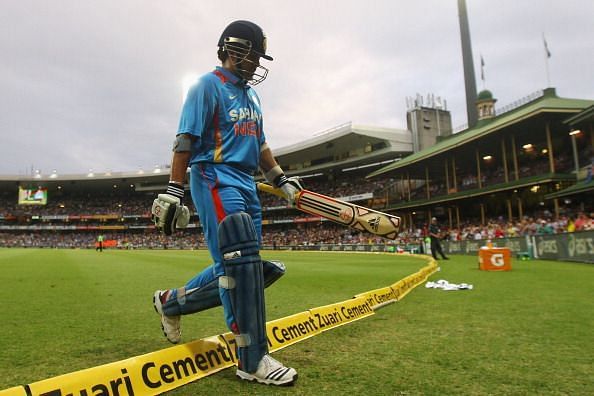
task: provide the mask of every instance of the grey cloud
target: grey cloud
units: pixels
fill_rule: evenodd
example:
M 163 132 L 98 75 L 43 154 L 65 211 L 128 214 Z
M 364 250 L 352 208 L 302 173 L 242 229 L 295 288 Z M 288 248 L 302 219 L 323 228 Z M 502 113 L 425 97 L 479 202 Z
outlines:
M 5 0 L 0 13 L 0 174 L 22 173 L 33 165 L 46 172 L 83 173 L 89 169 L 123 171 L 169 162 L 171 141 L 176 129 L 181 105 L 181 80 L 186 73 L 205 73 L 216 65 L 216 42 L 223 27 L 234 19 L 251 19 L 263 26 L 269 38 L 269 52 L 275 57 L 268 80 L 257 88 L 263 102 L 268 139 L 273 148 L 305 140 L 317 132 L 350 121 L 381 126 L 405 128 L 405 96 L 433 93 L 447 99 L 455 125 L 464 123 L 466 114 L 456 1 L 403 1 L 305 0 L 299 2 L 256 0 L 246 10 L 244 1 L 232 0 L 222 8 L 220 1 L 178 1 L 136 0 L 91 2 L 68 0 L 49 2 L 30 0 Z M 478 85 L 481 89 L 479 55 L 485 58 L 486 85 L 503 105 L 546 86 L 543 32 L 553 56 L 549 61 L 551 82 L 562 96 L 594 98 L 594 59 L 588 55 L 594 52 L 594 2 L 587 0 L 552 1 L 526 0 L 467 0 Z

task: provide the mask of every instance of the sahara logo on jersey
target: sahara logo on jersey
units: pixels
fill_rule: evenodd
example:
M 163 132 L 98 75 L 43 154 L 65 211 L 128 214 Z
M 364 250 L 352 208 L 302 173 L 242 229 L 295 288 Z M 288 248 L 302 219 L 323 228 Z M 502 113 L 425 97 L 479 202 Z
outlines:
M 238 109 L 231 109 L 229 112 L 230 121 L 235 122 L 233 127 L 235 136 L 253 136 L 260 137 L 260 122 L 263 116 L 258 111 L 252 108 L 240 108 Z
M 262 120 L 262 115 L 256 110 L 252 108 L 241 108 L 237 109 L 233 109 L 229 110 L 228 115 L 229 115 L 230 121 L 234 122 L 246 120 L 258 121 L 258 122 Z

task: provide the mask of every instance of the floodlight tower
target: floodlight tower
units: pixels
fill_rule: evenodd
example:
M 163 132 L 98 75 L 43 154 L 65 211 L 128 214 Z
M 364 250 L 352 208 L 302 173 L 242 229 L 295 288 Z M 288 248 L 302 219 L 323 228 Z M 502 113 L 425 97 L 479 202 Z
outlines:
M 476 106 L 477 96 L 477 92 L 474 68 L 473 63 L 473 59 L 468 19 L 465 0 L 458 0 L 459 23 L 460 27 L 462 50 L 463 65 L 465 81 L 466 104 L 467 110 L 468 127 L 471 128 L 477 124 L 478 118 Z

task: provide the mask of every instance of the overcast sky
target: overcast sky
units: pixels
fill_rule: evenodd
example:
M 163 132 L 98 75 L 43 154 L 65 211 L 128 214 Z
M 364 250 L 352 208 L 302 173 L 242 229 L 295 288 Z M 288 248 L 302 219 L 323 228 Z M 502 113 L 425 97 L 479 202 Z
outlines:
M 171 147 L 179 119 L 184 75 L 205 73 L 217 66 L 216 45 L 222 29 L 234 19 L 249 19 L 261 25 L 268 37 L 268 51 L 276 60 L 266 63 L 270 70 L 267 80 L 256 87 L 263 103 L 266 136 L 272 149 L 306 140 L 317 133 L 346 122 L 383 127 L 406 128 L 406 96 L 433 94 L 446 99 L 455 126 L 466 123 L 466 113 L 457 0 L 302 0 L 298 1 L 130 0 L 0 0 L 0 174 L 26 175 L 39 168 L 43 174 L 95 172 L 148 170 L 170 161 Z M 480 55 L 485 60 L 485 87 L 493 92 L 499 108 L 547 86 L 543 33 L 550 49 L 549 79 L 561 97 L 594 99 L 594 0 L 467 0 L 477 86 L 481 91 Z

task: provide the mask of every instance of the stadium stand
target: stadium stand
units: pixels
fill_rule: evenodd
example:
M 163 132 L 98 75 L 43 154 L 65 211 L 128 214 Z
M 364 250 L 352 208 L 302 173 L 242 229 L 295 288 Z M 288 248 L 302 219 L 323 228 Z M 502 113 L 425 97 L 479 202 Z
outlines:
M 552 88 L 518 107 L 482 122 L 476 127 L 444 138 L 428 148 L 414 153 L 410 131 L 404 130 L 358 126 L 348 123 L 318 134 L 308 141 L 276 151 L 278 160 L 291 176 L 300 176 L 307 189 L 403 217 L 404 226 L 396 241 L 384 241 L 286 207 L 284 200 L 268 194 L 261 194 L 263 210 L 263 244 L 268 248 L 278 248 L 327 244 L 350 245 L 386 244 L 402 247 L 414 245 L 423 240 L 428 219 L 437 215 L 445 226 L 444 237 L 451 240 L 476 240 L 515 236 L 587 231 L 592 229 L 593 203 L 592 159 L 594 143 L 593 121 L 594 101 L 558 98 Z M 0 246 L 94 248 L 97 235 L 103 234 L 106 240 L 116 240 L 118 248 L 193 249 L 204 247 L 199 221 L 192 206 L 192 227 L 171 238 L 158 234 L 150 221 L 150 205 L 156 193 L 164 190 L 169 176 L 167 167 L 149 172 L 110 172 L 105 174 L 0 176 Z M 47 203 L 43 205 L 18 204 L 19 189 L 46 190 Z M 568 134 L 579 128 L 579 133 Z

